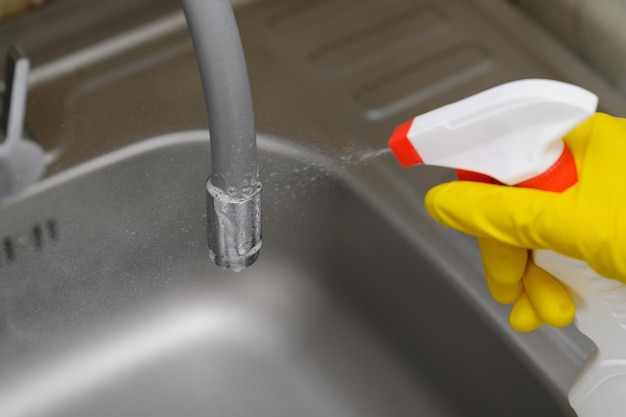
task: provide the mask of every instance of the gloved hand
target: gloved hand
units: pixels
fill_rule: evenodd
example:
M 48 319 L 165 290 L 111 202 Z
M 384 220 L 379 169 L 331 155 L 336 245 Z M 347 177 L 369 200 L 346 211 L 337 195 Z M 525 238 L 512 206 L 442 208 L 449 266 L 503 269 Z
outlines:
M 572 321 L 575 308 L 572 300 L 565 288 L 553 277 L 532 263 L 528 249 L 550 249 L 570 257 L 584 260 L 600 275 L 626 282 L 626 124 L 626 120 L 597 113 L 563 138 L 575 157 L 578 174 L 578 183 L 561 193 L 464 181 L 442 184 L 430 190 L 425 199 L 427 210 L 438 222 L 478 237 L 488 285 L 494 298 L 501 303 L 514 303 L 510 317 L 510 325 L 517 331 L 530 331 L 545 323 L 555 326 L 564 326 Z

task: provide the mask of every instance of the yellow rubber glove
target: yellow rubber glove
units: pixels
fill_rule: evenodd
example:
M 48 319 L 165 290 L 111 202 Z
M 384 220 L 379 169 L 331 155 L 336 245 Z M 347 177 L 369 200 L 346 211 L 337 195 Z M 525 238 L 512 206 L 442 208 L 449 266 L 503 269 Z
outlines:
M 488 285 L 494 298 L 501 303 L 514 303 L 510 317 L 510 325 L 517 331 L 530 331 L 545 323 L 555 326 L 562 326 L 572 322 L 575 306 L 565 288 L 553 277 L 532 263 L 528 249 L 548 249 L 585 261 L 600 275 L 626 282 L 626 171 L 626 120 L 598 113 L 564 137 L 575 158 L 579 178 L 578 183 L 561 193 L 462 181 L 440 185 L 430 190 L 425 199 L 426 208 L 434 218 L 445 225 L 478 237 Z

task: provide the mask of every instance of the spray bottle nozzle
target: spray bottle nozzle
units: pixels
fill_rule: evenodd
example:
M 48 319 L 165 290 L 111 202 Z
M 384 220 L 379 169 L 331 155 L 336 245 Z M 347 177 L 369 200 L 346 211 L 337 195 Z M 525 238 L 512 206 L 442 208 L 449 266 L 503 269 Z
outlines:
M 396 127 L 388 143 L 388 145 L 403 168 L 423 163 L 424 162 L 418 152 L 412 145 L 407 135 L 413 122 L 413 119 Z

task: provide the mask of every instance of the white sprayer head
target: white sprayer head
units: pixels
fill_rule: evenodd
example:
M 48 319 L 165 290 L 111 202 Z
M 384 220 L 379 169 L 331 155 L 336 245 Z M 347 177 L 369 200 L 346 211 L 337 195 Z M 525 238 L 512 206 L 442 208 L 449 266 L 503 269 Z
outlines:
M 505 184 L 515 185 L 536 177 L 549 170 L 564 154 L 563 136 L 589 117 L 595 112 L 598 100 L 596 95 L 582 88 L 558 81 L 537 79 L 529 79 L 506 83 L 416 117 L 412 120 L 397 127 L 389 142 L 389 146 L 403 167 L 421 163 L 459 169 L 488 175 Z

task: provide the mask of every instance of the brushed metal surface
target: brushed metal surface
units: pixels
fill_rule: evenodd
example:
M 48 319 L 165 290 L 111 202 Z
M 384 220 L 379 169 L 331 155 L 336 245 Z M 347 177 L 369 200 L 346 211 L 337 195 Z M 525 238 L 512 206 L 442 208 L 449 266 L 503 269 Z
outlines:
M 208 259 L 204 233 L 205 197 L 203 188 L 210 144 L 203 131 L 167 135 L 135 144 L 47 179 L 23 196 L 0 209 L 0 229 L 13 246 L 10 259 L 0 265 L 2 279 L 0 325 L 0 415 L 7 417 L 60 416 L 269 416 L 479 416 L 525 416 L 533 412 L 545 415 L 568 415 L 517 354 L 454 286 L 424 249 L 405 237 L 385 214 L 367 202 L 390 184 L 367 185 L 349 166 L 274 137 L 259 137 L 261 171 L 266 179 L 265 250 L 255 265 L 237 274 L 214 266 Z

